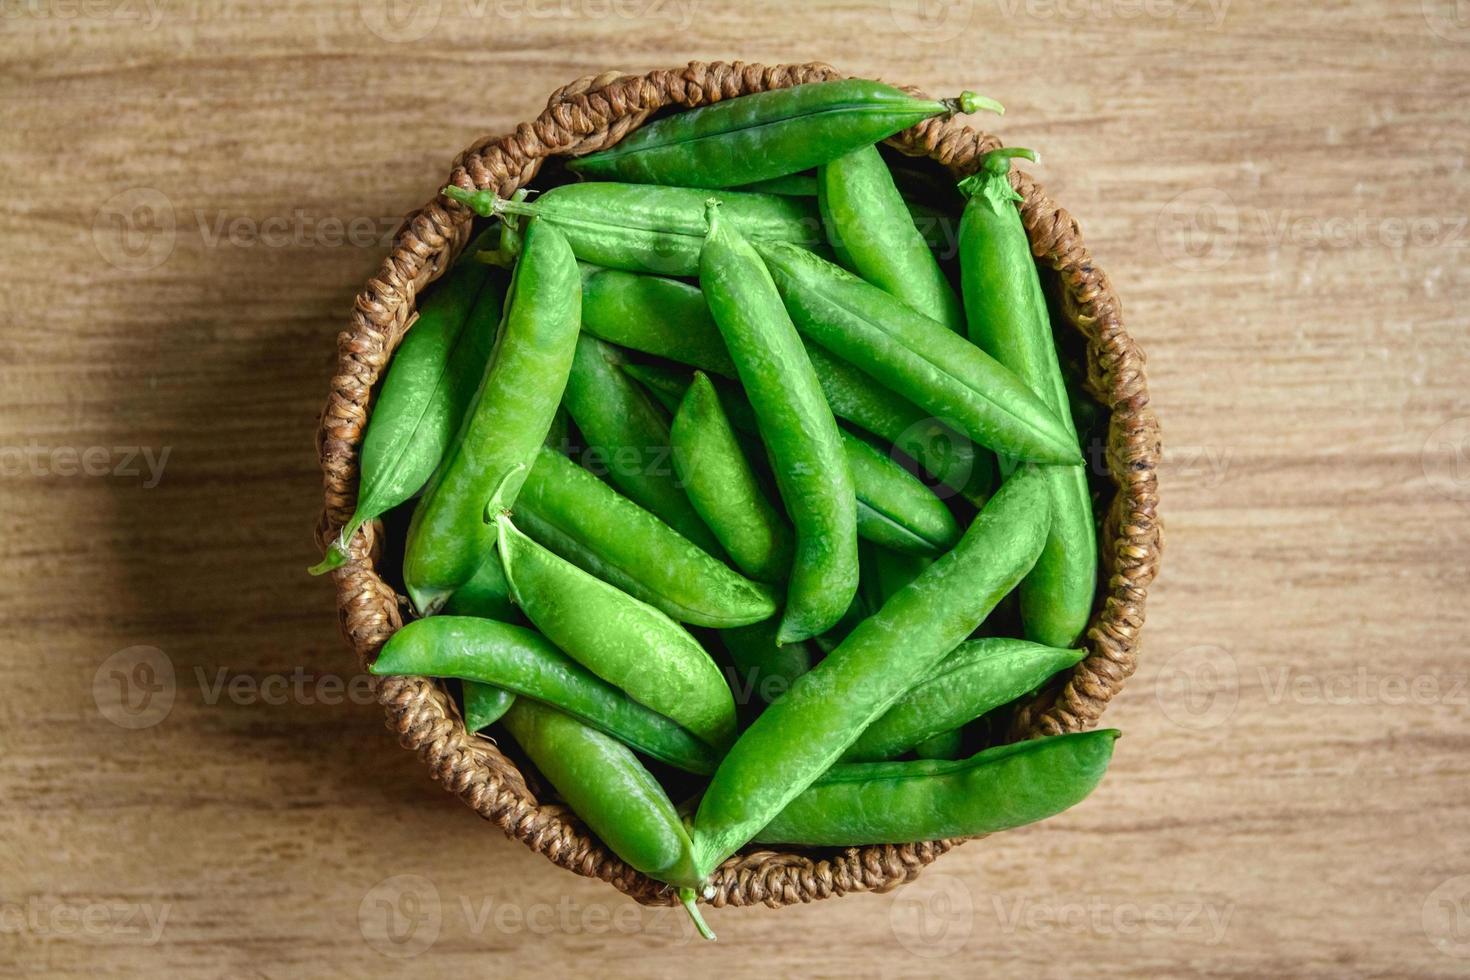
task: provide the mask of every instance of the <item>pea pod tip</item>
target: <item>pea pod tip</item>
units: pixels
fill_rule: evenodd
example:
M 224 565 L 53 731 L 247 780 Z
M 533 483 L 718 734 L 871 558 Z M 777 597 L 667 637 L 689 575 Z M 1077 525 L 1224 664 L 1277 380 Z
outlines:
M 1005 112 L 1004 106 L 997 101 L 969 90 L 964 90 L 957 99 L 947 100 L 953 112 L 959 112 L 970 114 L 982 111 L 987 111 L 1003 116 Z

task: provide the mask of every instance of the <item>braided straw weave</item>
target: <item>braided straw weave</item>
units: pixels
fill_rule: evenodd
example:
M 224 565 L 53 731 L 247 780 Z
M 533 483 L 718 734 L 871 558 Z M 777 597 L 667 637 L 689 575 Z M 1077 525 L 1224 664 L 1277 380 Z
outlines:
M 1032 179 L 1014 171 L 1011 180 L 1024 197 L 1023 219 L 1035 256 L 1059 275 L 1064 317 L 1086 339 L 1089 392 L 1111 411 L 1105 461 L 1116 488 L 1104 520 L 1101 552 L 1106 574 L 1101 603 L 1087 632 L 1088 655 L 1063 682 L 1019 711 L 1012 735 L 1019 738 L 1091 728 L 1134 669 L 1147 589 L 1155 575 L 1162 545 L 1155 478 L 1160 452 L 1157 422 L 1149 406 L 1143 354 L 1122 327 L 1120 304 L 1105 274 L 1095 266 L 1073 218 L 1049 200 Z M 547 156 L 583 154 L 613 145 L 663 107 L 693 107 L 741 95 L 843 76 L 826 64 L 779 65 L 695 62 L 684 68 L 629 75 L 612 72 L 579 80 L 553 93 L 546 110 L 508 135 L 480 140 L 457 157 L 449 181 L 464 188 L 489 188 L 506 197 L 533 179 Z M 567 870 L 606 881 L 643 904 L 669 904 L 672 890 L 629 868 L 600 844 L 564 806 L 539 803 L 515 765 L 488 739 L 468 734 L 450 695 L 439 683 L 422 677 L 384 677 L 376 687 L 391 730 L 430 767 L 436 779 L 505 832 Z M 417 294 L 443 272 L 464 244 L 473 218 L 467 209 L 440 197 L 407 216 L 380 271 L 357 296 L 350 325 L 338 338 L 338 364 L 318 436 L 326 505 L 315 534 L 321 546 L 340 533 L 356 502 L 358 456 L 374 385 L 415 314 Z M 925 866 L 962 841 L 955 839 L 807 854 L 756 850 L 729 859 L 713 876 L 713 906 L 763 904 L 775 907 L 859 891 L 885 891 L 913 879 Z M 364 665 L 402 623 L 399 598 L 374 570 L 381 524 L 371 521 L 351 543 L 352 559 L 334 573 L 341 627 Z M 894 137 L 889 143 L 908 155 L 931 157 L 958 177 L 973 172 L 980 155 L 1000 143 L 953 120 L 932 119 Z

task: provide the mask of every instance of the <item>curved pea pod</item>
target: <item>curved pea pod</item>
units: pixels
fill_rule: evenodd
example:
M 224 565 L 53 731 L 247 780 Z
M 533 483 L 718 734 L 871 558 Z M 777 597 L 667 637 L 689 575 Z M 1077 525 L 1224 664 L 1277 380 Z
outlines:
M 563 403 L 586 443 L 584 462 L 633 500 L 707 551 L 718 555 L 721 546 L 681 488 L 671 460 L 669 421 L 662 408 L 620 369 L 621 355 L 611 346 L 585 333 L 579 336 Z
M 1119 731 L 1105 729 L 1036 739 L 992 748 L 960 761 L 931 760 L 838 765 L 794 799 L 754 838 L 759 842 L 819 846 L 853 846 L 970 837 L 1007 830 L 1049 818 L 1081 802 L 1103 780 Z
M 1003 638 L 986 638 L 965 642 L 947 656 L 936 671 L 897 701 L 885 714 L 866 729 L 843 757 L 849 761 L 876 761 L 892 758 L 928 739 L 969 722 L 991 710 L 1034 691 L 1055 675 L 1077 664 L 1085 655 L 1082 650 L 1053 648 L 1022 640 Z
M 720 205 L 712 200 L 709 211 L 709 231 L 700 259 L 700 284 L 754 411 L 758 430 L 771 461 L 782 502 L 795 530 L 793 557 L 778 642 L 806 639 L 824 631 L 840 617 L 855 593 L 858 579 L 855 493 L 840 434 L 796 330 L 783 307 L 774 283 L 749 242 L 720 218 Z
M 1026 382 L 1063 423 L 1075 445 L 1077 437 L 1067 391 L 1054 342 L 1050 317 L 1029 243 L 1015 202 L 1021 199 L 1007 180 L 1011 156 L 1035 156 L 1028 150 L 1001 150 L 986 155 L 979 172 L 959 184 L 969 198 L 961 220 L 960 247 L 962 282 L 971 339 Z M 1058 467 L 1048 474 L 1052 497 L 1053 525 L 1045 552 L 1020 590 L 1021 615 L 1026 636 L 1047 644 L 1066 646 L 1078 641 L 1090 617 L 1097 587 L 1098 554 L 1090 491 L 1084 466 Z
M 742 576 L 580 466 L 554 450 L 542 448 L 512 512 L 519 526 L 533 539 L 602 580 L 659 609 L 679 622 L 712 627 L 740 626 L 770 618 L 778 608 L 773 590 Z
M 1049 500 L 1044 479 L 1030 467 L 1017 470 L 977 516 L 958 545 L 892 596 L 877 612 L 859 622 L 835 650 L 800 678 L 747 728 L 719 765 L 698 808 L 694 828 L 695 853 L 701 872 L 710 872 L 774 820 L 783 809 L 835 763 L 860 735 L 974 630 L 996 604 L 1022 580 L 1041 552 L 1049 523 Z
M 690 633 L 660 611 L 575 566 L 522 534 L 506 514 L 498 516 L 499 550 L 515 602 L 537 628 L 563 651 L 635 700 L 672 719 L 716 749 L 723 750 L 733 741 L 736 729 L 735 704 L 718 667 Z
M 676 886 L 698 887 L 700 883 L 693 873 L 689 838 L 675 808 L 658 782 L 625 745 L 565 713 L 530 700 L 518 703 L 505 715 L 504 723 L 513 738 L 572 810 L 610 849 L 637 871 Z
M 961 530 L 952 513 L 926 486 L 888 456 L 859 438 L 846 434 L 843 445 L 855 486 L 859 488 L 856 513 L 859 536 L 895 550 L 916 554 L 935 554 L 949 549 L 960 539 Z
M 954 99 L 936 100 L 916 98 L 886 84 L 860 78 L 811 83 L 747 95 L 671 115 L 635 130 L 614 146 L 568 162 L 571 171 L 593 178 L 704 188 L 730 187 L 790 174 L 818 165 L 861 146 L 874 143 L 929 118 L 982 110 L 1003 111 L 998 103 L 967 91 Z
M 1080 451 L 1067 428 L 1021 379 L 968 341 L 886 293 L 817 256 L 776 243 L 757 241 L 754 245 L 765 260 L 797 327 L 812 340 L 988 448 L 1028 461 L 1052 464 L 1081 463 Z
M 504 295 L 504 274 L 464 257 L 425 296 L 418 315 L 391 359 L 362 442 L 357 507 L 322 561 L 309 571 L 316 576 L 344 564 L 348 557 L 347 546 L 362 525 L 402 503 L 425 486 L 448 451 L 485 370 L 500 318 Z
M 539 217 L 556 225 L 565 235 L 578 259 L 603 267 L 680 276 L 696 276 L 705 229 L 704 206 L 713 193 L 693 188 L 595 182 L 560 185 L 532 201 L 502 200 L 489 191 L 470 192 L 447 186 L 442 193 L 485 216 L 501 215 L 513 230 L 502 249 L 515 246 L 515 230 L 523 219 Z M 786 241 L 812 247 L 822 244 L 820 219 L 813 202 L 798 198 L 725 191 L 714 194 L 729 211 L 728 220 L 753 239 Z
M 735 368 L 699 288 L 676 279 L 584 267 L 583 328 L 599 338 L 619 346 L 679 362 L 725 377 L 735 377 Z M 889 442 L 917 462 L 922 469 L 978 506 L 987 500 L 995 481 L 994 457 L 917 406 L 816 345 L 806 345 L 807 354 L 833 414 Z M 680 382 L 679 395 L 672 394 L 669 370 L 655 366 L 630 364 L 623 369 L 650 388 L 672 411 L 688 379 Z
M 477 732 L 500 720 L 516 701 L 516 696 L 511 692 L 498 687 L 471 681 L 463 681 L 464 720 L 467 731 Z
M 496 346 L 474 402 L 451 449 L 416 508 L 409 529 L 403 567 L 404 584 L 418 611 L 432 614 L 478 570 L 493 542 L 495 529 L 484 521 L 485 508 L 493 495 L 508 507 L 513 501 L 535 455 L 552 424 L 570 370 L 579 324 L 580 276 L 565 239 L 553 226 L 534 222 L 526 230 L 521 260 L 517 265 Z
M 875 146 L 869 145 L 832 160 L 818 169 L 819 207 L 829 240 L 841 263 L 867 281 L 959 334 L 964 332 L 964 314 L 956 294 L 914 222 L 888 168 Z
M 778 644 L 776 640 L 777 624 L 769 621 L 739 628 L 722 630 L 720 636 L 736 672 L 732 685 L 741 704 L 768 703 L 775 701 L 788 690 L 795 679 L 810 670 L 814 660 L 814 654 L 808 642 Z
M 550 704 L 613 736 L 638 751 L 685 771 L 700 774 L 711 772 L 716 757 L 708 745 L 670 719 L 641 704 L 587 670 L 533 630 L 488 619 L 465 617 L 436 616 L 408 623 L 390 638 L 369 670 L 376 675 L 412 675 L 467 680 L 496 686 L 521 696 Z
M 768 498 L 707 376 L 697 372 L 675 413 L 670 432 L 674 463 L 689 500 L 737 566 L 755 580 L 773 583 L 783 582 L 791 565 L 793 531 L 778 507 Z

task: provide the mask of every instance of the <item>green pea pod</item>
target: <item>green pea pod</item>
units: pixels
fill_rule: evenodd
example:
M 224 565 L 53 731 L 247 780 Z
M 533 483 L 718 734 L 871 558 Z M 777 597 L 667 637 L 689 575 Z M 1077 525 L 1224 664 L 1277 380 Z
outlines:
M 722 630 L 720 635 L 737 673 L 732 684 L 739 702 L 746 706 L 755 702 L 772 703 L 788 690 L 795 679 L 810 670 L 815 657 L 810 644 L 805 642 L 778 644 L 776 640 L 777 623 L 772 621 L 739 628 Z
M 578 259 L 604 267 L 679 276 L 697 276 L 705 229 L 704 207 L 712 192 L 692 188 L 593 182 L 557 186 L 531 202 L 499 199 L 490 191 L 470 192 L 447 186 L 442 193 L 485 216 L 500 215 L 515 229 L 521 219 L 539 216 L 557 226 L 566 236 Z M 780 240 L 812 247 L 822 244 L 820 219 L 813 202 L 791 197 L 725 191 L 714 194 L 728 209 L 728 220 L 750 238 Z
M 1082 801 L 1101 781 L 1112 756 L 1118 730 L 1106 729 L 1030 740 L 987 749 L 964 761 L 929 760 L 838 765 L 796 797 L 754 838 L 761 843 L 840 847 L 970 837 L 1002 831 L 1047 819 Z
M 689 633 L 660 611 L 575 566 L 522 534 L 507 515 L 498 516 L 500 554 L 515 602 L 536 627 L 557 646 L 600 677 L 629 694 L 635 700 L 672 719 L 716 749 L 723 750 L 733 741 L 736 729 L 735 705 L 717 665 Z
M 964 736 L 963 728 L 959 727 L 937 734 L 913 746 L 914 755 L 919 759 L 940 760 L 951 760 L 960 758 L 963 752 Z
M 678 280 L 610 270 L 584 270 L 583 329 L 610 343 L 692 366 L 725 377 L 733 377 L 736 371 L 699 288 Z M 980 507 L 988 497 L 996 477 L 993 457 L 918 406 L 878 384 L 875 380 L 814 344 L 805 348 L 833 414 L 893 444 L 930 474 Z M 668 406 L 667 370 L 645 365 L 624 365 L 625 370 L 654 390 Z M 657 389 L 665 382 L 665 395 Z
M 645 391 L 620 370 L 621 357 L 615 348 L 585 333 L 579 338 L 563 402 L 587 444 L 583 461 L 632 499 L 711 554 L 720 554 L 720 545 L 680 486 L 670 456 L 669 419 Z
M 934 257 L 941 261 L 953 259 L 957 253 L 957 217 L 940 208 L 905 198 L 905 204 L 914 228 Z
M 960 244 L 962 282 L 971 339 L 1026 382 L 1062 422 L 1075 445 L 1078 439 L 1054 341 L 1049 313 L 1027 237 L 1015 202 L 1021 199 L 1007 179 L 1011 156 L 1036 157 L 1030 150 L 1002 149 L 987 154 L 978 173 L 960 183 L 960 190 L 970 196 L 961 221 Z M 1069 646 L 1079 639 L 1090 617 L 1097 587 L 1098 553 L 1090 492 L 1084 466 L 1059 467 L 1047 473 L 1052 495 L 1053 525 L 1045 552 L 1020 590 L 1021 615 L 1026 636 L 1050 645 Z
M 415 510 L 408 533 L 403 569 L 405 585 L 417 609 L 426 615 L 434 612 L 478 570 L 494 539 L 494 528 L 484 522 L 485 507 L 494 494 L 504 507 L 511 505 L 553 420 L 569 374 L 578 329 L 581 290 L 577 266 L 564 237 L 553 226 L 532 222 L 526 231 L 522 257 L 515 271 L 500 333 L 478 393 L 456 441 Z
M 998 103 L 967 91 L 952 100 L 919 99 L 891 86 L 863 79 L 845 79 L 807 84 L 748 95 L 689 110 L 654 121 L 627 135 L 615 146 L 569 161 L 568 166 L 575 173 L 594 178 L 704 188 L 730 187 L 790 174 L 816 166 L 861 146 L 874 143 L 932 117 L 986 110 L 1004 112 Z
M 458 261 L 441 282 L 427 293 L 416 318 L 390 362 L 362 442 L 357 507 L 321 563 L 308 570 L 315 576 L 342 565 L 348 558 L 347 545 L 362 525 L 407 500 L 430 480 L 451 445 L 482 376 L 492 348 L 504 298 L 503 274 L 466 258 Z
M 855 594 L 858 576 L 855 494 L 839 431 L 799 338 L 757 253 L 739 232 L 721 222 L 719 201 L 710 201 L 708 237 L 700 259 L 700 283 L 754 411 L 759 431 L 771 459 L 782 501 L 795 529 L 794 554 L 778 643 L 802 640 L 822 632 L 839 618 Z
M 857 517 L 859 535 L 869 540 L 905 553 L 932 554 L 948 550 L 960 539 L 961 531 L 952 513 L 929 489 L 889 457 L 860 438 L 847 434 L 843 443 L 855 485 L 859 487 Z
M 969 722 L 1042 686 L 1048 679 L 1078 663 L 1086 654 L 1082 650 L 1053 648 L 1021 640 L 997 637 L 966 641 L 947 656 L 934 673 L 903 696 L 885 714 L 865 730 L 843 757 L 849 761 L 874 761 L 892 758 L 929 738 Z
M 976 442 L 1020 459 L 1053 464 L 1080 463 L 1080 453 L 1067 428 L 1021 379 L 972 344 L 888 294 L 813 254 L 772 242 L 754 242 L 754 246 L 764 259 L 798 328 L 812 340 L 941 419 L 954 424 Z
M 543 447 L 527 479 L 513 512 L 518 525 L 534 540 L 606 582 L 659 609 L 677 621 L 700 626 L 727 627 L 759 622 L 774 615 L 778 604 L 770 588 L 745 578 L 562 454 Z
M 775 177 L 745 185 L 740 185 L 736 189 L 744 191 L 803 197 L 816 197 L 818 193 L 817 175 L 810 172 L 804 172 Z
M 881 607 L 892 595 L 911 582 L 932 562 L 931 558 L 923 555 L 903 552 L 879 546 L 866 540 L 860 547 L 860 592 L 867 608 L 875 610 Z
M 638 751 L 685 771 L 702 774 L 712 771 L 716 756 L 706 744 L 670 719 L 641 704 L 587 670 L 533 630 L 488 619 L 468 617 L 436 616 L 408 623 L 390 638 L 369 670 L 376 675 L 410 675 L 461 679 L 492 685 L 556 707 L 617 738 Z
M 501 719 L 516 701 L 516 696 L 511 692 L 498 687 L 471 681 L 463 681 L 464 719 L 467 731 L 478 732 Z
M 778 584 L 785 579 L 792 561 L 792 529 L 778 507 L 768 498 L 757 477 L 708 377 L 697 372 L 674 416 L 670 432 L 674 463 L 689 500 L 738 567 L 755 580 Z
M 946 505 L 904 467 L 851 432 L 838 430 L 854 483 L 857 535 L 904 552 L 929 555 L 947 549 L 959 536 L 959 529 Z M 632 377 L 644 381 L 660 400 L 677 407 L 689 388 L 689 376 L 646 365 L 629 365 L 625 368 Z M 754 411 L 739 389 L 728 385 L 713 387 L 719 402 L 739 435 L 756 435 L 759 427 Z M 712 479 L 705 489 L 709 494 L 725 494 L 724 487 Z
M 829 241 L 842 264 L 867 281 L 959 334 L 964 332 L 964 314 L 955 292 L 915 225 L 887 167 L 875 146 L 866 146 L 824 164 L 818 171 L 819 207 Z
M 694 825 L 695 851 L 700 871 L 707 874 L 774 820 L 782 810 L 836 761 L 862 733 L 975 629 L 999 600 L 1020 582 L 1040 553 L 1049 523 L 1049 500 L 1044 479 L 1030 467 L 1015 472 L 977 516 L 959 544 L 855 627 L 839 646 L 793 684 L 790 690 L 750 725 L 722 760 L 699 806 Z

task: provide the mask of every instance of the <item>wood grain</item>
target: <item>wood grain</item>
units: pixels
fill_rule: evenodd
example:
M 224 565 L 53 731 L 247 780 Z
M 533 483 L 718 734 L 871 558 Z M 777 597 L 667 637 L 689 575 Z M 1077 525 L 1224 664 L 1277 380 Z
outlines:
M 720 5 L 682 0 L 332 0 L 313 4 L 18 0 L 4 5 L 1 159 L 8 317 L 0 331 L 0 591 L 8 634 L 0 650 L 0 970 L 33 976 L 646 975 L 918 976 L 961 974 L 1444 976 L 1470 973 L 1470 739 L 1467 735 L 1470 453 L 1469 180 L 1470 19 L 1449 0 L 1378 0 L 1314 8 L 1272 0 L 918 0 Z M 1129 328 L 1145 347 L 1168 452 L 1163 491 L 1170 547 L 1152 600 L 1142 668 L 1107 717 L 1126 732 L 1109 779 L 1087 803 L 1053 821 L 957 849 L 907 889 L 783 910 L 713 911 L 719 944 L 700 946 L 673 913 L 644 910 L 509 843 L 428 779 L 353 685 L 326 583 L 306 578 L 319 485 L 312 440 L 338 330 L 398 216 L 428 196 L 461 146 L 532 116 L 557 84 L 608 67 L 635 69 L 732 56 L 767 62 L 825 59 L 845 69 L 944 92 L 972 86 L 1008 104 L 997 132 L 1044 155 L 1038 175 L 1073 214 L 1124 298 Z M 381 932 L 397 911 L 401 944 Z

